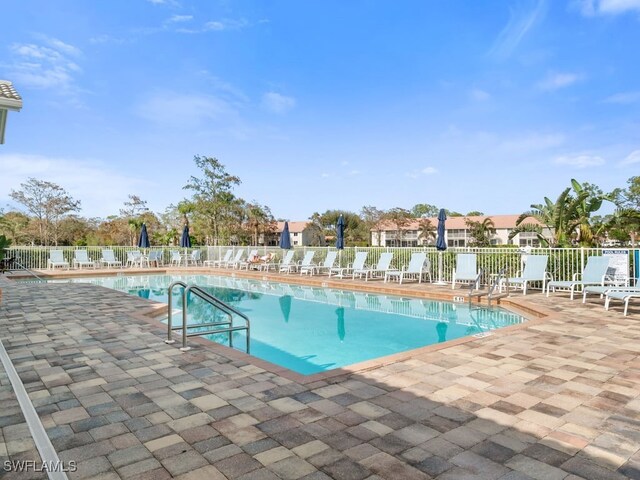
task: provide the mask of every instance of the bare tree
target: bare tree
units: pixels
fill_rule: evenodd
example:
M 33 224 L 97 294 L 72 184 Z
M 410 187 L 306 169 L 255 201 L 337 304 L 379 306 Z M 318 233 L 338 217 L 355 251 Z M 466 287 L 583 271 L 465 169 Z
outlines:
M 52 182 L 45 181 L 29 178 L 27 182 L 21 184 L 21 190 L 10 192 L 10 197 L 15 201 L 25 206 L 28 212 L 34 216 L 38 226 L 39 242 L 44 245 L 49 245 L 51 241 L 56 246 L 58 242 L 58 229 L 61 219 L 66 215 L 80 210 L 80 201 L 75 200 L 60 186 Z

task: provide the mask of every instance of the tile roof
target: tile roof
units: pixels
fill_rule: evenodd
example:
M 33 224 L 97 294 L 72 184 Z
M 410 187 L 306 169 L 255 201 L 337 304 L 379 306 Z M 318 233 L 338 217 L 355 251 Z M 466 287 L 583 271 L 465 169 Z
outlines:
M 479 216 L 471 216 L 451 217 L 447 218 L 445 225 L 447 230 L 456 229 L 467 229 L 466 220 L 478 222 L 482 222 L 485 218 L 489 218 L 493 221 L 495 229 L 511 229 L 515 228 L 516 221 L 520 215 L 515 213 L 514 215 L 501 215 Z M 372 228 L 371 231 L 376 231 L 380 228 L 391 230 L 397 230 L 396 225 L 385 220 L 378 228 Z M 421 219 L 417 219 L 408 223 L 402 230 L 417 230 Z M 428 219 L 435 228 L 438 224 L 438 220 L 435 216 Z M 531 218 L 525 223 L 540 224 L 536 219 Z
M 289 229 L 290 233 L 300 233 L 304 231 L 311 222 L 307 221 L 291 221 L 287 223 L 289 224 Z M 284 227 L 284 222 L 279 221 L 277 224 L 277 232 L 280 233 Z
M 4 80 L 0 80 L 0 108 L 4 108 L 14 110 L 20 110 L 22 107 L 22 99 L 13 86 L 11 82 Z

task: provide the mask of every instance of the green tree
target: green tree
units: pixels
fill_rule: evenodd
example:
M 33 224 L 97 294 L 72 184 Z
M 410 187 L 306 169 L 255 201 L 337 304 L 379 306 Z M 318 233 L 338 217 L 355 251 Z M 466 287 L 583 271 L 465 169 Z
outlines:
M 474 221 L 467 219 L 464 220 L 469 231 L 470 241 L 471 246 L 480 247 L 491 247 L 491 238 L 496 232 L 494 223 L 491 218 L 487 217 L 480 221 Z
M 437 217 L 439 212 L 439 208 L 435 205 L 427 204 L 421 203 L 423 204 L 416 204 L 411 210 L 411 215 L 417 218 L 424 217 Z
M 630 239 L 632 246 L 635 246 L 637 237 L 640 232 L 640 222 L 638 219 L 640 215 L 640 176 L 633 176 L 627 180 L 627 188 L 623 189 L 619 188 L 613 190 L 610 194 L 610 196 L 618 208 L 611 223 L 610 228 L 615 230 L 619 239 L 625 238 Z
M 240 202 L 233 193 L 233 187 L 241 183 L 239 177 L 229 174 L 222 163 L 214 157 L 202 157 L 197 154 L 194 158 L 194 163 L 202 172 L 202 177 L 191 176 L 189 182 L 182 188 L 194 191 L 192 200 L 196 214 L 204 231 L 207 244 L 212 243 L 216 245 L 225 240 L 230 240 L 237 226 L 237 208 Z
M 425 245 L 430 243 L 430 240 L 435 240 L 437 235 L 436 228 L 428 218 L 421 218 L 418 222 L 418 239 L 421 240 L 422 244 Z
M 245 216 L 245 223 L 251 238 L 251 245 L 258 245 L 261 235 L 266 244 L 267 237 L 276 232 L 276 224 L 272 213 L 268 206 L 259 204 L 255 199 L 253 202 L 244 204 Z
M 341 214 L 343 217 L 345 228 L 345 242 L 350 245 L 363 244 L 368 242 L 368 233 L 366 229 L 363 225 L 362 219 L 356 214 L 352 212 L 341 210 L 328 210 L 321 214 L 313 214 L 310 220 L 314 221 L 314 216 L 317 215 L 317 221 L 322 227 L 325 236 L 335 237 L 336 233 L 336 225 Z
M 12 243 L 17 245 L 31 243 L 34 237 L 29 232 L 30 228 L 29 227 L 31 220 L 29 216 L 19 211 L 10 211 L 1 216 L 0 223 L 0 233 L 6 236 Z
M 594 230 L 591 223 L 591 216 L 600 209 L 604 200 L 611 200 L 610 196 L 604 194 L 600 188 L 592 184 L 587 183 L 581 184 L 574 179 L 571 179 L 572 188 L 577 203 L 576 208 L 576 214 L 578 218 L 578 223 L 576 240 L 583 246 L 592 246 L 594 243 Z M 588 194 L 585 197 L 584 193 Z
M 484 216 L 484 213 L 479 211 L 470 211 L 472 212 L 468 212 L 466 216 Z
M 458 212 L 446 209 L 445 208 L 445 212 L 448 218 L 455 217 L 461 217 L 464 215 Z
M 574 198 L 571 194 L 571 187 L 567 187 L 554 202 L 545 196 L 543 204 L 537 204 L 531 205 L 531 210 L 520 215 L 516 221 L 516 227 L 509 235 L 510 239 L 520 232 L 527 231 L 536 232 L 542 245 L 554 247 L 566 247 L 571 245 L 571 238 L 580 224 L 579 210 L 581 204 L 590 194 L 586 191 L 582 191 Z M 535 219 L 554 233 L 550 243 L 542 234 L 542 227 L 526 221 L 531 218 Z

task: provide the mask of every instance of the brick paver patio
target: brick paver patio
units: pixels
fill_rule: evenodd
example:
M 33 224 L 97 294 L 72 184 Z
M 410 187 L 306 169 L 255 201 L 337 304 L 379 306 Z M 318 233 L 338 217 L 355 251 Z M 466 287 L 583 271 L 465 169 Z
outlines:
M 607 313 L 596 296 L 586 306 L 561 294 L 548 299 L 535 292 L 527 300 L 557 313 L 520 328 L 434 350 L 428 350 L 379 367 L 303 383 L 235 355 L 225 355 L 225 347 L 198 345 L 186 354 L 164 343 L 165 328 L 140 316 L 150 308 L 148 301 L 100 287 L 82 284 L 16 284 L 0 278 L 3 297 L 0 307 L 0 336 L 62 461 L 77 462 L 77 471 L 68 474 L 71 479 L 257 479 L 529 479 L 611 479 L 640 478 L 640 317 L 637 307 L 625 318 L 617 308 Z M 39 459 L 6 376 L 0 369 L 0 478 L 47 478 L 44 473 L 7 471 L 5 461 Z M 409 290 L 434 288 L 429 286 L 409 286 Z

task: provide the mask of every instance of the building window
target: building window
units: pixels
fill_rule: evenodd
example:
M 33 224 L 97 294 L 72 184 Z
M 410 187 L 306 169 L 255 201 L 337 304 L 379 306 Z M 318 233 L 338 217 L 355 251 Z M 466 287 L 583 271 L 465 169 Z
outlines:
M 454 239 L 449 238 L 447 242 L 449 248 L 450 247 L 464 247 L 465 245 L 465 240 L 463 239 L 458 239 L 454 238 Z

